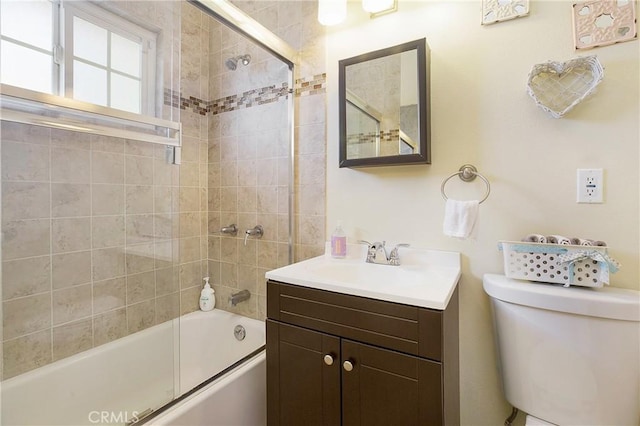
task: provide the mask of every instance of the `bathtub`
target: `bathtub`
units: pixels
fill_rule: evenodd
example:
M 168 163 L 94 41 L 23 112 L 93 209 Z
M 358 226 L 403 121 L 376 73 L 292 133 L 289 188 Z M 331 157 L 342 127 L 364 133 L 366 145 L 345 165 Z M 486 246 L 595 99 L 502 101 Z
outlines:
M 235 403 L 245 407 L 240 399 L 247 396 L 251 409 L 255 411 L 260 419 L 266 416 L 266 406 L 264 372 L 264 349 L 265 338 L 264 323 L 216 309 L 210 312 L 194 312 L 109 343 L 39 368 L 2 382 L 0 387 L 1 425 L 62 425 L 123 424 L 139 419 L 142 413 L 162 407 L 179 398 L 166 412 L 152 419 L 153 424 L 165 424 L 163 418 L 187 415 L 185 410 L 190 407 L 197 414 L 196 405 L 189 400 L 204 401 L 209 394 L 225 402 L 224 389 L 234 391 L 237 386 L 229 382 L 240 378 L 248 366 L 251 373 L 239 381 L 248 387 L 234 394 Z M 234 330 L 238 324 L 244 328 L 246 336 L 241 342 L 234 337 Z M 231 368 L 252 354 L 255 356 Z M 187 424 L 196 425 L 191 419 Z M 208 418 L 205 424 L 213 424 Z

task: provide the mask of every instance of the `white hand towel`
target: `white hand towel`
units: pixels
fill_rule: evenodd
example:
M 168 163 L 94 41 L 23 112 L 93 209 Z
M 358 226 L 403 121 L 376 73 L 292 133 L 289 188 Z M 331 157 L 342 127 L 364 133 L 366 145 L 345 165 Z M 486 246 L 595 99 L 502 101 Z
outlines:
M 479 204 L 479 200 L 461 201 L 447 199 L 445 207 L 445 211 L 443 227 L 444 234 L 448 236 L 464 239 L 471 237 L 477 227 Z

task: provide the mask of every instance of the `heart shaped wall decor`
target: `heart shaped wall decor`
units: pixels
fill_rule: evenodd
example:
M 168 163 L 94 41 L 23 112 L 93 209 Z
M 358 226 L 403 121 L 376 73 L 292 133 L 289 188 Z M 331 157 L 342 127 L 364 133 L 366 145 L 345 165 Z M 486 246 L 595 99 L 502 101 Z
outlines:
M 560 118 L 588 96 L 593 93 L 597 85 L 603 80 L 603 68 L 596 56 L 587 56 L 561 62 L 550 61 L 542 64 L 534 65 L 528 76 L 527 91 L 539 107 L 551 114 L 555 118 Z

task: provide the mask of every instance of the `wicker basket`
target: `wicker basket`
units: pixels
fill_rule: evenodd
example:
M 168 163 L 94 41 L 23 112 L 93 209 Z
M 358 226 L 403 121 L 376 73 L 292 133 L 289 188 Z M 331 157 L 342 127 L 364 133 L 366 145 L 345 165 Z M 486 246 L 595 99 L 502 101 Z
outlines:
M 606 261 L 597 259 L 608 259 L 606 247 L 548 244 L 525 242 L 501 241 L 499 247 L 503 251 L 504 259 L 504 270 L 507 277 L 532 281 L 589 287 L 601 287 L 609 281 L 610 264 Z M 579 259 L 571 261 L 566 261 L 566 257 L 574 257 Z
M 564 62 L 551 61 L 541 64 L 536 64 L 529 73 L 527 85 L 527 90 L 538 106 L 556 118 L 560 118 L 595 91 L 595 87 L 603 80 L 603 68 L 596 56 L 590 56 L 577 58 Z

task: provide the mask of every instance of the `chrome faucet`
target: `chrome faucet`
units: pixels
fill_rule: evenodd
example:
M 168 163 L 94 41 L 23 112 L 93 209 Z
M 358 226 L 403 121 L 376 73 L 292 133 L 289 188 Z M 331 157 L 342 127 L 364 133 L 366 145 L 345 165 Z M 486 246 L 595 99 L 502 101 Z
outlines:
M 234 224 L 231 224 L 231 225 L 223 227 L 220 229 L 220 233 L 223 234 L 227 234 L 229 235 L 236 236 L 238 231 L 238 227 Z
M 252 294 L 247 290 L 246 289 L 230 295 L 229 300 L 229 305 L 231 306 L 235 306 L 239 303 L 248 300 Z
M 367 244 L 368 248 L 367 250 L 366 263 L 371 263 L 395 266 L 400 266 L 400 258 L 398 249 L 401 247 L 408 247 L 410 244 L 397 244 L 390 253 L 387 253 L 386 246 L 385 247 L 386 241 L 370 243 L 361 239 L 359 243 Z

